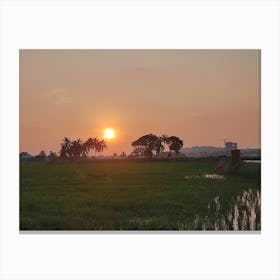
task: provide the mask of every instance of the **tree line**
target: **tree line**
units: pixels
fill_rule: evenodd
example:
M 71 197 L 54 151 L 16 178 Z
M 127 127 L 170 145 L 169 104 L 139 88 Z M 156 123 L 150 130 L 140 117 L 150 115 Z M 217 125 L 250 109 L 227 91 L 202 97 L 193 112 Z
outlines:
M 105 140 L 96 138 L 89 138 L 85 141 L 84 142 L 79 138 L 76 140 L 71 140 L 70 138 L 66 137 L 62 140 L 64 141 L 61 144 L 61 148 L 59 152 L 60 157 L 63 159 L 72 159 L 87 158 L 90 151 L 94 151 L 99 152 L 103 151 L 107 146 Z
M 147 135 L 141 136 L 141 137 L 134 141 L 131 144 L 133 148 L 132 155 L 134 157 L 145 157 L 150 158 L 154 155 L 156 156 L 165 149 L 166 145 L 169 148 L 170 156 L 172 151 L 178 154 L 180 150 L 183 146 L 183 142 L 179 137 L 175 136 L 166 136 L 168 135 L 157 136 L 153 134 L 149 134 Z
M 179 137 L 175 136 L 166 136 L 168 135 L 157 136 L 154 134 L 147 134 L 139 138 L 131 143 L 133 150 L 129 157 L 138 158 L 144 157 L 149 158 L 156 156 L 167 148 L 168 148 L 171 156 L 171 152 L 178 154 L 180 150 L 183 146 L 183 141 Z M 73 140 L 65 136 L 60 145 L 60 150 L 57 154 L 51 151 L 48 157 L 50 160 L 54 160 L 58 158 L 65 159 L 75 160 L 80 159 L 87 159 L 91 151 L 97 152 L 101 152 L 108 147 L 105 140 L 101 139 L 89 137 L 86 141 L 82 141 L 80 138 Z M 46 152 L 42 151 L 33 158 L 41 160 L 47 159 Z M 27 152 L 20 153 L 20 158 L 22 159 Z M 124 152 L 121 157 L 126 157 Z
M 96 137 L 93 138 L 89 137 L 86 141 L 82 141 L 80 138 L 73 140 L 65 136 L 60 145 L 60 150 L 57 155 L 55 152 L 51 151 L 48 157 L 43 149 L 37 156 L 31 157 L 37 160 L 45 160 L 47 157 L 49 160 L 62 159 L 69 159 L 73 160 L 87 158 L 91 151 L 98 152 L 102 152 L 107 146 L 105 140 L 101 139 L 101 140 Z M 20 152 L 20 159 L 23 160 L 29 155 L 30 156 L 27 152 Z

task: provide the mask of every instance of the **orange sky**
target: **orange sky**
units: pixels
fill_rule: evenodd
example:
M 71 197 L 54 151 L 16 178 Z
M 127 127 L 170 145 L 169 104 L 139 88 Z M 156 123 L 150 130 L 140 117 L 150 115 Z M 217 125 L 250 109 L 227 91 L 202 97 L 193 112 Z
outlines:
M 131 152 L 131 142 L 145 134 L 153 133 L 159 135 L 165 134 L 179 136 L 184 142 L 184 147 L 199 145 L 223 146 L 223 139 L 237 141 L 239 148 L 260 148 L 260 50 L 254 50 L 20 50 L 20 150 L 35 154 L 44 149 L 48 154 L 50 150 L 59 152 L 61 140 L 66 136 L 72 138 L 103 137 L 103 128 L 110 127 L 115 129 L 117 138 L 108 142 L 108 148 L 104 154 Z

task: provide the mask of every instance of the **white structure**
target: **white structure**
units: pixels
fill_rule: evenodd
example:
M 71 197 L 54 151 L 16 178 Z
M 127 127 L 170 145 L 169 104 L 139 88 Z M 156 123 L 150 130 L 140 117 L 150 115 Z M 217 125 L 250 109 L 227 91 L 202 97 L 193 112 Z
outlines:
M 233 142 L 225 142 L 225 151 L 227 155 L 231 154 L 231 150 L 236 150 L 237 148 L 237 143 Z

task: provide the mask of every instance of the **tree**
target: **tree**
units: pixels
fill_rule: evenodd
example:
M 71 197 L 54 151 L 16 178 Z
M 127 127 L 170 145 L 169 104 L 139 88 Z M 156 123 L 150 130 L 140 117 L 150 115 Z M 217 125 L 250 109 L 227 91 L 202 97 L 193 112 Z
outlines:
M 153 154 L 153 152 L 149 149 L 145 149 L 143 154 L 144 156 L 144 157 L 148 158 L 152 158 Z
M 68 155 L 66 146 L 63 144 L 61 144 L 61 149 L 59 153 L 59 154 L 62 159 L 64 159 L 68 158 Z
M 81 157 L 83 153 L 83 144 L 79 137 L 77 140 L 72 141 L 71 146 L 71 148 L 70 148 L 74 159 L 77 159 Z
M 66 137 L 62 140 L 63 142 L 61 144 L 61 149 L 59 153 L 61 158 L 65 159 L 66 158 L 73 158 L 73 155 L 71 147 L 71 139 L 70 139 Z
M 39 159 L 44 160 L 46 158 L 46 154 L 44 150 L 40 151 L 40 152 L 38 156 Z
M 169 135 L 163 134 L 161 137 L 164 148 L 164 150 L 167 146 L 168 148 L 167 142 L 169 137 L 167 136 Z
M 50 153 L 48 157 L 50 161 L 55 161 L 57 158 L 57 154 L 55 152 L 51 151 L 50 152 Z
M 62 140 L 63 142 L 61 144 L 61 149 L 59 153 L 61 158 L 65 159 L 68 158 L 73 159 L 74 157 L 72 149 L 72 143 L 70 138 L 66 137 Z
M 98 140 L 97 138 L 97 141 L 95 145 L 95 150 L 98 152 L 102 152 L 106 147 L 107 149 L 107 145 L 105 141 L 106 140 L 101 139 L 103 140 Z
M 99 142 L 98 138 L 94 137 L 96 138 L 93 138 L 89 137 L 85 143 L 84 141 L 83 149 L 83 153 L 84 155 L 88 155 L 88 154 L 91 150 L 95 150 L 98 142 Z
M 102 151 L 107 147 L 105 142 L 104 140 L 100 140 L 97 138 L 89 138 L 84 142 L 79 138 L 76 140 L 72 140 L 66 137 L 62 141 L 61 145 L 61 149 L 59 153 L 61 158 L 66 159 L 73 159 L 86 158 L 91 150 L 94 150 L 98 152 Z
M 178 154 L 180 149 L 183 147 L 183 141 L 179 138 L 175 136 L 171 136 L 166 138 L 166 142 L 168 146 L 170 151 L 175 151 L 176 154 Z
M 131 154 L 131 157 L 135 157 L 137 158 L 141 157 L 145 157 L 145 152 L 146 148 L 142 146 L 138 146 L 134 147 L 134 148 Z
M 163 144 L 162 146 L 162 141 L 161 137 L 157 137 L 157 136 L 153 134 L 149 134 L 141 137 L 135 141 L 130 145 L 132 145 L 134 149 L 133 154 L 135 155 L 147 157 L 152 157 L 154 153 L 157 154 L 161 152 L 164 148 Z

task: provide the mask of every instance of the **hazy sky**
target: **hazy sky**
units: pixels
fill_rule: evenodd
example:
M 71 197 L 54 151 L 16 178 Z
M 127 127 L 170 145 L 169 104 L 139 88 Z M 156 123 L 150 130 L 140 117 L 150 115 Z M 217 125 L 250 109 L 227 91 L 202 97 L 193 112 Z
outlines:
M 223 139 L 236 141 L 239 148 L 253 148 L 260 147 L 260 50 L 255 50 L 20 50 L 20 151 L 26 151 L 32 154 L 37 154 L 42 150 L 59 152 L 61 140 L 65 137 L 86 139 L 90 137 L 102 138 L 104 128 L 110 127 L 116 130 L 116 138 L 108 141 L 108 148 L 105 154 L 119 153 L 123 151 L 127 153 L 131 151 L 131 142 L 143 135 L 151 133 L 158 135 L 176 135 L 184 141 L 184 147 L 201 145 L 223 146 Z

